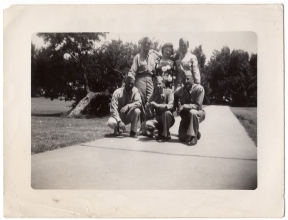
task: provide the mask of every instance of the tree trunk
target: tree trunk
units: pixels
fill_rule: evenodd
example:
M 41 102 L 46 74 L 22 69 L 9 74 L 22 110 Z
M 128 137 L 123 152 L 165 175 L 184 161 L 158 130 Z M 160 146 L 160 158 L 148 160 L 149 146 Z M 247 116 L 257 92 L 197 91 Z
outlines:
M 70 113 L 67 117 L 70 118 L 82 118 L 94 116 L 98 114 L 100 115 L 104 115 L 108 113 L 109 111 L 109 104 L 111 96 L 112 95 L 105 91 L 103 92 L 89 92 L 77 105 Z

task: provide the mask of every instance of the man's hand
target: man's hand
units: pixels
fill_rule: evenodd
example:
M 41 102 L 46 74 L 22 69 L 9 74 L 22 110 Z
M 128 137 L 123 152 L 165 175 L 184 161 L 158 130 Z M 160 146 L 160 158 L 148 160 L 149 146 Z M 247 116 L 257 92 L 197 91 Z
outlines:
M 155 108 L 159 107 L 157 106 L 159 105 L 155 102 L 153 101 L 149 104 Z
M 191 106 L 190 108 L 189 104 L 186 104 L 182 105 L 179 109 L 180 113 L 182 111 L 187 111 L 191 110 Z
M 124 114 L 129 110 L 129 106 L 127 105 L 126 105 L 120 110 L 120 114 Z
M 145 106 L 145 109 L 148 109 L 151 105 L 148 101 Z
M 125 124 L 121 121 L 117 123 L 119 124 L 118 125 L 119 129 L 123 130 L 121 131 L 126 131 Z

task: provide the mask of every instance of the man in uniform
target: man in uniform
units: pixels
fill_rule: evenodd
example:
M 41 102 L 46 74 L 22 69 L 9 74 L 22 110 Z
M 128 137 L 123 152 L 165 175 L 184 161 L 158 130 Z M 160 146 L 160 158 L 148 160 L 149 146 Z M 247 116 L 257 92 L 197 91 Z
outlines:
M 164 84 L 163 79 L 160 75 L 154 78 L 154 91 L 152 95 L 146 105 L 146 117 L 149 119 L 146 123 L 146 128 L 149 133 L 153 134 L 154 128 L 158 129 L 158 137 L 156 138 L 159 142 L 163 142 L 167 141 L 171 138 L 169 130 L 173 125 L 175 121 L 173 114 L 173 106 L 174 96 L 172 90 L 167 88 L 164 88 Z
M 135 86 L 138 90 L 140 94 L 142 102 L 141 114 L 140 116 L 141 124 L 144 120 L 144 111 L 145 105 L 151 96 L 153 92 L 153 82 L 152 78 L 155 73 L 156 60 L 159 58 L 159 54 L 155 51 L 151 49 L 152 43 L 152 42 L 148 37 L 144 37 L 140 42 L 141 46 L 141 51 L 134 57 L 132 65 L 129 74 L 131 74 L 135 76 Z M 145 131 L 142 131 L 139 133 L 144 132 L 145 135 Z
M 128 75 L 125 82 L 125 86 L 121 88 L 116 89 L 113 94 L 111 102 L 112 116 L 108 120 L 107 124 L 110 128 L 114 129 L 114 136 L 118 135 L 120 131 L 126 131 L 125 125 L 131 123 L 130 137 L 137 138 L 137 124 L 139 120 L 140 115 L 141 99 L 140 94 L 138 90 L 134 85 L 135 83 L 135 79 L 133 75 Z
M 199 125 L 205 118 L 205 112 L 202 108 L 202 105 L 204 97 L 204 88 L 199 84 L 193 83 L 193 76 L 187 72 L 185 78 L 184 87 L 179 88 L 175 91 L 174 96 L 174 108 L 179 107 L 181 119 L 178 132 L 179 133 L 178 137 L 181 142 L 186 142 L 188 146 L 196 145 L 198 140 L 200 139 L 201 135 L 199 131 Z
M 188 74 L 192 75 L 193 77 L 194 84 L 200 84 L 201 80 L 197 57 L 193 54 L 188 51 L 189 45 L 189 41 L 183 38 L 182 37 L 179 41 L 179 57 L 177 61 L 176 59 L 177 72 L 176 83 L 176 87 L 181 87 L 182 83 L 184 83 L 185 77 Z

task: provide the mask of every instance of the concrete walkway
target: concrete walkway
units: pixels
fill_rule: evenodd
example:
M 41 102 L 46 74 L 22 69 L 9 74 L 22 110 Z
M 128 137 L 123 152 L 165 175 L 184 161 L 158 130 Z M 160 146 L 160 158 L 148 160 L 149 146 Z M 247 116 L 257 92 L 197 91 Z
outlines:
M 177 135 L 180 117 L 176 117 L 176 122 L 171 129 L 172 139 L 169 143 L 159 143 L 152 139 L 140 136 L 137 140 L 128 137 L 106 138 L 83 144 L 64 148 L 48 152 L 32 155 L 32 188 L 37 189 L 76 189 L 115 190 L 160 190 L 217 189 L 257 189 L 257 149 L 254 143 L 248 136 L 243 127 L 227 106 L 209 106 L 205 108 L 207 118 L 200 125 L 201 139 L 196 146 L 188 146 L 178 142 Z

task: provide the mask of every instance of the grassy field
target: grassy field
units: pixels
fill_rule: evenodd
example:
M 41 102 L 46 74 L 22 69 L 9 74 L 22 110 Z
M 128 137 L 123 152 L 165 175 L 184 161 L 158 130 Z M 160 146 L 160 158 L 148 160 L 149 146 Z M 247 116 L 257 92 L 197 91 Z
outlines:
M 71 109 L 67 106 L 71 105 L 71 101 L 70 103 L 64 101 L 56 100 L 51 101 L 50 99 L 40 98 L 32 98 L 31 100 L 32 104 L 31 108 L 32 110 L 31 114 L 32 132 L 32 139 L 31 148 L 32 154 L 48 151 L 89 141 L 104 137 L 106 133 L 107 134 L 111 133 L 111 129 L 108 128 L 106 124 L 108 117 L 89 119 L 84 119 L 62 118 L 58 116 L 62 113 Z
M 70 146 L 102 138 L 106 135 L 112 133 L 112 130 L 107 127 L 106 123 L 108 119 L 108 116 L 100 118 L 84 119 L 65 118 L 59 116 L 64 112 L 68 112 L 72 103 L 58 100 L 53 100 L 42 98 L 31 98 L 32 103 L 31 108 L 32 137 L 31 150 L 32 154 L 48 151 L 68 146 Z M 257 146 L 257 108 L 239 108 L 231 107 L 232 111 L 242 124 Z M 129 131 L 130 125 L 125 128 Z
M 230 107 L 231 110 L 240 122 L 242 124 L 249 135 L 254 142 L 257 147 L 257 108 L 255 107 Z
M 54 99 L 52 102 L 50 99 L 42 98 L 44 97 L 40 97 L 38 98 L 32 98 L 31 101 L 31 110 L 32 116 L 56 116 L 62 113 L 62 112 L 66 112 L 69 111 L 70 107 L 72 104 L 71 100 L 70 102 L 61 101 L 58 99 Z

